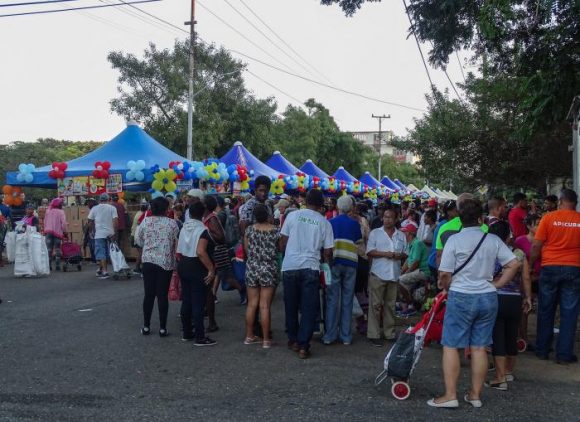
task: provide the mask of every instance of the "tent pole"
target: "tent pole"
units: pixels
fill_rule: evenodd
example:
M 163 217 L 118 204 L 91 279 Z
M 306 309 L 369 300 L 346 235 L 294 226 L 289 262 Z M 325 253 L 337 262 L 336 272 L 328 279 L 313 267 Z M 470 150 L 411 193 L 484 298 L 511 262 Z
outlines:
M 188 104 L 188 116 L 187 139 L 187 159 L 192 162 L 193 156 L 193 122 L 194 100 L 194 85 L 193 87 L 194 78 L 195 60 L 194 62 L 195 39 L 195 0 L 191 0 L 191 16 L 190 21 L 185 23 L 185 24 L 190 26 L 190 37 L 189 60 L 189 81 Z

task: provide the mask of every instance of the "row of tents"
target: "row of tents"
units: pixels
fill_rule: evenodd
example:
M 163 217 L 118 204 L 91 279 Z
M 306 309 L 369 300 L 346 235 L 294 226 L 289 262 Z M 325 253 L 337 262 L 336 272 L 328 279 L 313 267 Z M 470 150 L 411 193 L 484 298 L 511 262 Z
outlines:
M 86 155 L 67 162 L 66 177 L 87 176 L 91 175 L 97 163 L 106 161 L 110 163 L 109 174 L 122 174 L 124 190 L 132 191 L 147 191 L 150 186 L 155 165 L 164 168 L 171 162 L 182 162 L 187 160 L 165 147 L 148 134 L 137 123 L 129 122 L 126 128 L 114 138 L 96 150 Z M 358 181 L 372 188 L 386 187 L 388 191 L 410 193 L 421 192 L 432 198 L 443 200 L 457 198 L 453 193 L 426 187 L 419 189 L 412 185 L 405 185 L 397 179 L 391 180 L 387 175 L 379 181 L 367 171 L 358 179 L 353 176 L 341 165 L 333 175 L 327 174 L 311 160 L 307 160 L 301 167 L 297 167 L 284 157 L 279 151 L 275 151 L 265 163 L 261 161 L 245 148 L 241 142 L 235 142 L 233 147 L 219 160 L 229 166 L 233 164 L 244 166 L 256 176 L 263 175 L 276 179 L 282 175 L 294 175 L 300 172 L 310 176 L 322 179 L 331 177 L 349 183 Z M 26 183 L 19 180 L 17 171 L 7 173 L 7 184 L 14 186 L 50 188 L 56 188 L 58 182 L 48 175 L 54 166 L 50 165 L 33 169 L 33 181 Z M 145 162 L 145 178 L 141 181 L 126 179 L 127 162 L 141 160 Z

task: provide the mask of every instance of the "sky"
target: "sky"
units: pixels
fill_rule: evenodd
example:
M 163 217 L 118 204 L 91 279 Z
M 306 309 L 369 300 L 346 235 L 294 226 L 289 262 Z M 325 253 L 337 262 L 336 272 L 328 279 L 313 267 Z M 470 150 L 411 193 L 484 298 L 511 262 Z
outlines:
M 275 96 L 281 113 L 289 103 L 296 105 L 313 97 L 328 108 L 343 131 L 375 131 L 379 126 L 372 114 L 386 114 L 392 117 L 383 122 L 383 130 L 392 130 L 398 135 L 404 135 L 426 108 L 425 93 L 429 91 L 429 82 L 413 37 L 408 38 L 409 23 L 401 0 L 384 0 L 379 3 L 368 3 L 353 17 L 347 18 L 338 6 L 321 6 L 319 0 L 242 0 L 196 0 L 197 33 L 204 41 L 235 50 L 290 72 L 345 90 L 418 109 L 414 110 L 361 98 L 312 83 L 232 53 L 249 65 L 244 77 L 248 87 L 259 97 Z M 81 141 L 85 140 L 108 141 L 125 127 L 124 119 L 111 111 L 109 102 L 118 95 L 118 74 L 107 61 L 109 51 L 121 51 L 141 56 L 150 41 L 160 48 L 171 48 L 176 38 L 187 38 L 187 33 L 163 24 L 127 6 L 80 11 L 0 18 L 0 145 L 15 141 L 31 141 L 43 137 Z M 184 22 L 189 20 L 191 0 L 165 0 L 136 6 L 187 31 Z M 1 14 L 115 3 L 120 0 L 75 0 L 65 3 L 0 8 Z M 454 84 L 462 81 L 461 65 L 464 59 L 463 55 L 450 61 L 448 73 Z M 429 68 L 434 82 L 439 89 L 451 88 L 443 71 Z M 274 46 L 235 11 L 230 4 L 271 38 L 279 48 Z M 275 36 L 245 7 L 243 2 L 290 46 L 292 51 Z M 15 0 L 0 0 L 0 6 L 20 2 Z M 236 29 L 237 33 L 212 14 Z M 430 46 L 422 45 L 425 55 Z M 296 57 L 292 49 L 306 60 Z

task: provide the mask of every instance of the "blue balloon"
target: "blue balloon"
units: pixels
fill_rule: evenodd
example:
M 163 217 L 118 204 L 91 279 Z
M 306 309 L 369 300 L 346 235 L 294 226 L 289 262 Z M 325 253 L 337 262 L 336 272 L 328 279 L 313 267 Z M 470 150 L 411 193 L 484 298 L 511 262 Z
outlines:
M 137 171 L 135 175 L 135 179 L 138 181 L 143 181 L 145 178 L 144 172 L 142 171 Z

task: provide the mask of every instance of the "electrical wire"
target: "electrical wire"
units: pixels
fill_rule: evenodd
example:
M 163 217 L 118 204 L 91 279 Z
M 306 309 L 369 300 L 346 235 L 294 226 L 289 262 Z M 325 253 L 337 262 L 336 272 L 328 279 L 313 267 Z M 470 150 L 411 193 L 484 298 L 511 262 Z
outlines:
M 161 25 L 156 22 L 152 22 L 148 19 L 133 11 L 128 8 L 123 8 L 119 9 L 115 9 L 119 12 L 135 18 L 142 22 L 152 25 L 157 28 L 162 30 L 166 30 L 168 29 Z M 98 0 L 102 3 L 109 4 L 122 4 L 126 5 L 130 7 L 135 7 L 132 5 L 122 0 L 118 0 L 121 2 L 117 3 L 111 0 Z
M 465 84 L 466 82 L 466 80 L 462 64 L 461 63 L 459 56 L 457 51 L 455 51 L 455 53 L 459 66 L 464 82 Z
M 241 12 L 237 8 L 231 4 L 229 0 L 224 0 L 227 5 L 232 9 L 258 32 L 271 43 L 274 47 L 280 51 L 291 60 L 303 69 L 312 74 L 312 71 L 305 66 L 288 53 L 287 51 L 282 48 L 276 43 L 250 20 Z
M 257 18 L 272 34 L 279 40 L 291 51 L 307 65 L 326 81 L 330 83 L 329 78 L 319 71 L 311 64 L 299 53 L 287 42 L 272 28 L 243 0 L 239 0 L 245 8 L 249 10 L 251 14 Z
M 258 49 L 281 65 L 287 68 L 288 70 L 293 71 L 293 69 L 283 62 L 278 59 L 270 53 L 249 38 L 233 26 L 227 22 L 221 17 L 217 14 L 212 11 L 206 6 L 198 0 L 197 3 L 204 9 L 229 28 L 251 44 Z
M 422 62 L 424 66 L 430 85 L 433 94 L 435 97 L 435 86 L 433 82 L 426 62 L 419 42 L 418 38 L 416 34 L 414 25 L 411 18 L 406 2 L 406 0 L 402 0 L 404 5 L 406 14 L 410 23 L 412 32 L 418 48 Z
M 7 4 L 0 4 L 0 7 L 5 7 L 22 6 L 35 5 L 53 3 L 61 3 L 65 2 L 80 1 L 78 0 L 45 0 L 41 1 L 31 2 L 26 2 Z
M 251 71 L 247 69 L 244 70 L 253 76 L 257 79 L 274 89 L 282 94 L 295 101 L 302 107 L 303 101 L 300 100 L 295 97 L 284 91 L 260 77 Z
M 109 7 L 124 6 L 130 4 L 138 4 L 156 2 L 162 0 L 136 0 L 138 1 L 133 1 L 126 4 L 120 4 L 122 3 L 114 4 L 110 4 L 98 5 L 79 7 L 48 10 L 41 11 L 25 12 L 9 14 L 0 15 L 0 18 L 21 16 L 43 14 L 64 12 L 82 10 L 97 9 Z
M 141 13 L 146 15 L 158 21 L 163 23 L 168 26 L 173 28 L 179 31 L 189 35 L 189 31 L 187 31 L 182 28 L 152 14 L 132 4 L 128 3 L 127 3 L 123 0 L 119 0 L 121 3 L 126 4 L 132 8 L 135 9 Z

